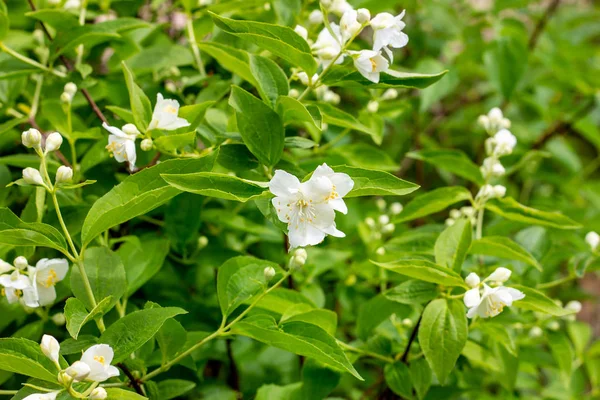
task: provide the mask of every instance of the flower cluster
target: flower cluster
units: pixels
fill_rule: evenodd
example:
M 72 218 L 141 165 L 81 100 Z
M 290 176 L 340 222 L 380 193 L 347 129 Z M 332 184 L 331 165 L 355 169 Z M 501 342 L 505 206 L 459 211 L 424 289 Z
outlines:
M 316 168 L 309 180 L 301 183 L 298 178 L 282 170 L 277 170 L 269 183 L 269 189 L 275 196 L 272 201 L 279 220 L 287 224 L 288 228 L 289 244 L 290 249 L 318 244 L 323 241 L 326 235 L 331 235 L 337 237 L 345 237 L 344 233 L 338 230 L 335 223 L 335 210 L 347 214 L 347 208 L 343 198 L 354 187 L 354 182 L 347 174 L 334 172 L 328 165 L 324 164 Z
M 41 340 L 40 347 L 45 356 L 49 358 L 57 367 L 60 371 L 57 378 L 57 382 L 64 387 L 67 392 L 74 397 L 79 399 L 102 400 L 107 398 L 108 394 L 104 388 L 98 386 L 98 384 L 105 381 L 110 378 L 115 377 L 120 375 L 119 369 L 111 365 L 114 355 L 114 351 L 109 345 L 103 344 L 93 345 L 84 352 L 80 360 L 63 369 L 60 363 L 60 345 L 56 339 L 49 335 L 44 335 Z M 62 390 L 45 393 L 38 393 L 27 396 L 24 400 L 54 400 Z M 73 386 L 73 383 L 84 381 L 93 382 L 83 393 L 77 392 Z
M 44 143 L 42 134 L 36 129 L 32 128 L 23 132 L 21 137 L 22 143 L 25 147 L 34 149 L 38 155 L 42 158 L 42 162 L 43 168 L 42 172 L 36 168 L 28 167 L 22 171 L 22 184 L 41 186 L 50 191 L 54 189 L 45 167 L 45 158 L 48 153 L 59 150 L 63 140 L 62 136 L 57 132 L 50 133 L 46 138 Z M 62 165 L 58 169 L 55 178 L 55 184 L 59 185 L 65 183 L 71 182 L 73 178 L 73 171 L 71 167 Z
M 61 94 L 60 99 L 63 104 L 71 104 L 75 95 L 77 91 L 77 85 L 72 82 L 68 82 L 70 83 L 65 84 L 63 93 Z
M 325 26 L 319 33 L 315 42 L 308 40 L 308 30 L 304 27 L 298 26 L 294 29 L 298 34 L 308 41 L 314 54 L 324 69 L 333 64 L 341 64 L 347 56 L 351 57 L 356 68 L 365 78 L 373 82 L 379 82 L 381 72 L 388 71 L 390 65 L 393 61 L 393 54 L 391 49 L 404 47 L 408 42 L 408 37 L 403 31 L 405 24 L 402 20 L 405 12 L 395 16 L 388 13 L 380 13 L 371 19 L 370 11 L 363 8 L 356 10 L 345 0 L 321 0 L 321 4 L 326 13 L 331 13 L 340 17 L 339 23 L 324 21 L 329 17 L 318 10 L 313 11 L 309 17 L 309 23 L 314 26 L 325 22 Z M 371 26 L 373 33 L 373 49 L 354 51 L 347 49 L 358 34 L 367 26 Z M 316 83 L 318 78 L 315 78 L 311 84 Z M 387 59 L 382 55 L 382 51 L 387 55 Z
M 516 137 L 511 132 L 506 129 L 510 127 L 510 121 L 504 117 L 502 111 L 498 108 L 494 108 L 486 115 L 481 115 L 478 121 L 484 128 L 491 137 L 487 139 L 485 143 L 486 153 L 488 157 L 484 159 L 483 163 L 480 169 L 483 176 L 486 181 L 492 178 L 504 176 L 505 169 L 499 160 L 500 157 L 511 154 L 517 142 Z
M 13 303 L 20 302 L 24 307 L 35 308 L 50 305 L 55 301 L 57 296 L 55 286 L 59 282 L 66 276 L 69 267 L 67 259 L 49 259 L 45 258 L 38 261 L 35 267 L 30 266 L 26 258 L 22 256 L 18 256 L 14 261 L 12 265 L 0 259 L 0 286 L 2 286 L 2 295 L 6 297 L 9 303 Z
M 119 128 L 103 123 L 103 127 L 110 132 L 106 148 L 118 162 L 128 162 L 130 170 L 134 171 L 137 158 L 135 143 L 136 139 L 142 134 L 134 124 L 129 123 Z M 190 124 L 187 120 L 178 116 L 179 112 L 179 104 L 176 100 L 164 98 L 161 93 L 158 93 L 156 103 L 148 130 L 175 130 L 180 128 L 189 126 Z M 153 145 L 151 137 L 147 137 L 140 142 L 142 150 L 147 151 L 151 149 Z
M 508 268 L 499 267 L 482 282 L 476 273 L 470 273 L 465 279 L 466 283 L 471 289 L 466 292 L 463 300 L 465 305 L 468 309 L 467 318 L 473 318 L 477 315 L 483 318 L 494 317 L 501 313 L 506 306 L 510 307 L 514 301 L 523 299 L 525 296 L 522 292 L 516 289 L 503 286 L 503 283 L 507 281 L 511 276 L 511 272 Z M 486 282 L 496 286 L 492 288 Z
M 449 214 L 449 218 L 447 218 L 445 222 L 446 226 L 450 226 L 455 225 L 456 221 L 464 217 L 470 220 L 473 227 L 476 223 L 477 214 L 475 209 L 470 206 L 466 206 L 459 209 L 452 209 Z

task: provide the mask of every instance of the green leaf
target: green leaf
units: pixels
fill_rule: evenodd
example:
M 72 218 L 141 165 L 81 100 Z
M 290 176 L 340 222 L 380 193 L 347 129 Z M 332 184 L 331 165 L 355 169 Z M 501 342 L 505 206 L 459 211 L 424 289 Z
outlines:
M 359 73 L 356 69 L 342 66 L 336 66 L 330 70 L 323 79 L 323 83 L 328 86 L 335 87 L 367 87 L 371 89 L 386 88 L 412 88 L 423 89 L 433 84 L 442 78 L 448 71 L 443 71 L 437 74 L 425 74 L 395 71 L 389 70 L 380 74 L 380 79 L 377 84 L 367 79 Z
M 260 165 L 258 161 L 245 145 L 241 144 L 229 144 L 220 146 L 217 163 L 226 168 L 235 172 L 246 171 L 257 168 Z
M 176 307 L 151 308 L 135 311 L 118 320 L 106 329 L 100 338 L 100 342 L 110 345 L 113 349 L 115 353 L 113 364 L 119 363 L 129 357 L 131 353 L 135 351 L 154 336 L 163 325 L 165 321 L 178 315 L 188 313 L 184 310 Z
M 423 357 L 414 361 L 411 361 L 409 366 L 410 374 L 411 379 L 415 390 L 419 399 L 423 399 L 427 393 L 431 385 L 432 379 L 432 371 L 428 363 Z
M 190 105 L 182 106 L 179 110 L 178 116 L 187 120 L 191 124 L 187 129 L 195 131 L 200 124 L 203 120 L 208 109 L 215 104 L 215 101 L 206 101 L 201 103 Z
M 138 243 L 134 241 L 123 243 L 116 252 L 124 263 L 127 280 L 127 288 L 126 295 L 130 296 L 140 288 L 160 270 L 170 249 L 170 245 L 168 240 L 159 238 L 155 239 L 145 238 Z
M 122 66 L 128 91 L 129 92 L 130 104 L 135 124 L 137 128 L 144 132 L 146 131 L 151 121 L 153 112 L 150 100 L 148 98 L 144 92 L 135 82 L 134 75 L 124 62 L 122 62 Z
M 459 150 L 424 150 L 416 152 L 409 152 L 405 156 L 415 159 L 424 161 L 431 164 L 437 168 L 444 169 L 456 175 L 464 178 L 472 182 L 483 184 L 484 181 L 479 168 L 465 153 Z
M 446 286 L 457 286 L 466 288 L 464 281 L 459 274 L 452 270 L 429 261 L 421 259 L 401 259 L 396 261 L 382 263 L 371 261 L 378 266 L 397 273 L 427 282 L 435 283 Z
M 422 304 L 432 300 L 438 296 L 439 292 L 438 286 L 435 284 L 415 279 L 410 279 L 384 292 L 383 295 L 389 300 L 400 303 L 410 305 Z
M 395 302 L 388 299 L 382 294 L 373 297 L 360 306 L 356 324 L 357 336 L 365 341 L 374 329 L 387 319 L 394 313 L 401 317 L 405 317 L 410 315 L 411 308 L 406 305 Z
M 160 400 L 168 400 L 172 399 L 179 398 L 192 390 L 196 387 L 196 382 L 179 379 L 168 379 L 162 381 L 158 383 L 158 387 L 160 395 Z
M 251 71 L 257 83 L 257 88 L 261 97 L 266 103 L 272 107 L 274 107 L 279 96 L 287 96 L 290 89 L 288 79 L 281 67 L 271 59 L 257 55 L 250 54 L 249 64 Z
M 12 372 L 39 379 L 50 382 L 56 382 L 58 370 L 54 363 L 47 357 L 42 352 L 39 344 L 28 339 L 22 338 L 0 338 L 0 370 Z
M 340 381 L 341 375 L 338 371 L 335 371 L 321 363 L 309 358 L 303 363 L 302 372 L 302 385 L 301 390 L 302 398 L 307 400 L 312 399 L 324 399 L 336 388 Z
M 524 298 L 513 303 L 513 306 L 523 309 L 535 311 L 550 314 L 559 317 L 575 313 L 574 312 L 561 307 L 551 299 L 541 292 L 531 288 L 520 285 L 511 285 L 511 287 L 519 290 L 525 294 Z
M 229 99 L 229 104 L 236 110 L 237 123 L 240 133 L 244 142 L 248 148 L 264 165 L 271 166 L 275 165 L 280 159 L 283 153 L 285 132 L 279 115 L 264 103 L 246 91 L 236 86 L 232 86 L 231 95 Z
M 398 223 L 412 220 L 426 216 L 443 210 L 456 203 L 467 200 L 472 200 L 471 194 L 465 187 L 452 186 L 454 187 L 446 187 L 435 189 L 427 193 L 421 195 L 415 198 L 406 205 L 403 210 L 393 221 L 393 223 Z
M 313 105 L 306 106 L 296 99 L 286 95 L 278 96 L 275 109 L 281 118 L 283 125 L 307 123 L 312 125 L 320 131 L 322 128 L 321 122 L 323 118 L 319 109 L 319 108 Z
M 110 310 L 125 293 L 127 286 L 125 269 L 119 256 L 106 247 L 93 247 L 85 250 L 84 257 L 84 268 L 92 290 L 96 300 L 104 299 L 112 296 L 112 300 L 106 305 L 106 311 Z M 87 292 L 86 287 L 79 268 L 73 268 L 71 274 L 71 288 L 75 296 L 91 311 L 95 308 Z
M 172 134 L 160 136 L 154 139 L 154 144 L 159 151 L 174 152 L 187 146 L 194 146 L 196 137 L 196 130 L 185 133 L 177 134 Z
M 399 196 L 408 194 L 418 189 L 418 185 L 401 179 L 387 172 L 365 168 L 354 167 L 345 165 L 333 166 L 334 171 L 348 174 L 354 180 L 354 188 L 344 197 L 377 196 L 384 196 L 388 195 Z
M 285 148 L 296 148 L 307 149 L 317 147 L 318 145 L 317 143 L 310 139 L 299 136 L 294 136 L 290 137 L 285 137 Z
M 7 15 L 4 11 L 0 11 L 0 40 L 4 40 L 7 35 L 9 31 L 10 24 L 9 19 Z
M 337 314 L 332 311 L 324 309 L 313 309 L 303 312 L 295 312 L 295 310 L 303 309 L 308 306 L 301 304 L 299 305 L 303 307 L 289 309 L 282 317 L 280 322 L 285 322 L 300 321 L 313 324 L 324 330 L 329 334 L 333 336 L 335 335 L 337 327 Z
M 437 299 L 428 304 L 423 313 L 418 335 L 419 343 L 427 361 L 438 378 L 443 385 L 452 370 L 467 341 L 468 328 L 466 315 L 464 307 L 461 301 L 442 299 Z
M 224 316 L 228 316 L 240 305 L 266 290 L 267 286 L 267 282 L 264 276 L 264 269 L 267 267 L 272 267 L 278 270 L 280 269 L 277 264 L 271 262 L 248 256 L 240 256 L 231 258 L 219 267 L 217 279 L 217 292 L 221 309 Z
M 162 356 L 162 365 L 164 365 L 178 353 L 186 343 L 187 337 L 187 333 L 185 329 L 176 319 L 167 319 L 163 325 L 157 333 L 155 337 L 160 349 Z
M 132 391 L 118 388 L 106 388 L 107 396 L 107 400 L 143 400 L 147 400 L 147 398 Z
M 458 273 L 460 273 L 467 254 L 471 245 L 472 237 L 472 228 L 469 218 L 461 218 L 452 225 L 444 230 L 437 239 L 434 247 L 436 263 L 449 268 Z
M 411 378 L 408 366 L 402 362 L 398 362 L 391 364 L 385 364 L 384 371 L 385 382 L 394 393 L 402 397 L 408 399 L 412 398 L 412 385 Z
M 502 371 L 500 361 L 496 355 L 486 348 L 471 340 L 468 340 L 461 353 L 474 367 L 478 367 L 493 373 L 501 373 Z
M 581 225 L 561 213 L 544 211 L 525 206 L 519 203 L 511 197 L 504 197 L 506 198 L 494 199 L 487 202 L 485 208 L 507 219 L 528 224 L 553 227 L 560 229 L 580 229 Z
M 66 316 L 66 328 L 70 335 L 76 340 L 82 327 L 87 323 L 105 314 L 110 308 L 112 301 L 112 297 L 110 296 L 105 298 L 101 301 L 88 313 L 84 304 L 76 298 L 71 298 L 67 299 L 64 310 L 65 318 Z
M 573 371 L 573 367 L 575 355 L 571 344 L 567 336 L 564 332 L 549 332 L 548 344 L 554 359 L 558 366 L 563 384 L 568 387 L 571 382 L 571 378 Z
M 296 321 L 284 323 L 278 325 L 272 316 L 261 314 L 243 320 L 235 324 L 232 329 L 232 333 L 247 336 L 272 346 L 304 356 L 313 358 L 335 369 L 348 372 L 358 379 L 363 380 L 348 360 L 344 352 L 338 345 L 336 339 L 320 328 L 313 324 Z
M 161 177 L 171 186 L 179 190 L 189 192 L 206 196 L 238 201 L 245 202 L 263 194 L 265 188 L 249 181 L 231 175 L 218 173 L 206 172 L 200 172 L 189 174 L 162 174 Z
M 212 169 L 216 156 L 216 152 L 198 159 L 178 159 L 165 161 L 128 177 L 122 182 L 96 201 L 89 211 L 82 228 L 82 243 L 87 244 L 98 235 L 108 229 L 150 211 L 164 203 L 182 191 L 171 186 L 160 177 L 161 174 L 167 174 L 171 173 L 182 174 L 200 171 L 208 171 Z
M 484 63 L 491 81 L 494 83 L 498 90 L 507 101 L 510 98 L 520 79 L 523 75 L 527 66 L 528 51 L 522 39 L 514 37 L 502 37 L 494 43 L 489 51 L 484 54 Z
M 468 253 L 502 258 L 520 261 L 530 265 L 541 271 L 542 268 L 538 261 L 525 249 L 520 245 L 509 238 L 501 236 L 489 236 L 478 240 L 474 240 Z
M 250 69 L 249 60 L 249 54 L 242 50 L 216 42 L 199 42 L 198 45 L 201 50 L 216 59 L 221 66 L 230 72 L 237 75 L 250 83 L 257 88 L 258 85 Z
M 301 304 L 309 306 L 311 308 L 316 308 L 314 303 L 302 294 L 294 290 L 282 288 L 278 288 L 273 290 L 266 295 L 257 303 L 256 307 L 279 314 L 283 314 L 288 311 L 291 307 L 295 307 Z
M 209 13 L 213 20 L 216 26 L 228 33 L 248 41 L 262 48 L 287 61 L 294 66 L 300 67 L 309 75 L 313 75 L 317 69 L 317 64 L 312 54 L 308 43 L 291 28 L 260 22 L 235 20 L 219 16 L 209 11 Z
M 68 254 L 67 246 L 64 238 L 60 232 L 52 226 L 42 223 L 28 223 L 24 222 L 9 209 L 4 207 L 0 209 L 0 243 L 15 246 L 41 246 L 56 249 L 64 254 Z
M 381 137 L 380 132 L 374 130 L 370 127 L 363 124 L 351 114 L 347 113 L 328 103 L 320 102 L 313 105 L 318 106 L 323 118 L 323 122 L 332 125 L 339 126 L 364 133 L 368 134 L 377 145 L 381 144 L 383 138 Z

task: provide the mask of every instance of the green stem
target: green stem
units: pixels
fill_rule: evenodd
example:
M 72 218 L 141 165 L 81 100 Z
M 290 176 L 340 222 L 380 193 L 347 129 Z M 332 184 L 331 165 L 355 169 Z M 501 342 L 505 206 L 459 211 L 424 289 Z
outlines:
M 322 146 L 317 148 L 316 152 L 320 153 L 336 144 L 345 137 L 351 132 L 351 128 L 346 128 L 341 132 L 333 139 Z
M 4 43 L 0 42 L 0 48 L 5 52 L 15 58 L 19 60 L 42 70 L 53 74 L 64 79 L 67 75 L 61 72 L 54 69 L 48 67 L 30 58 L 25 56 L 10 48 L 5 45 Z
M 202 78 L 206 76 L 205 68 L 204 67 L 198 45 L 197 44 L 194 30 L 193 25 L 192 15 L 187 15 L 187 21 L 186 25 L 188 37 L 195 61 L 198 69 Z
M 363 356 L 371 357 L 383 361 L 387 363 L 394 363 L 395 361 L 393 358 L 384 356 L 370 351 L 354 347 L 343 342 L 339 340 L 337 340 L 338 345 L 344 349 L 351 352 L 357 353 Z
M 36 86 L 33 99 L 32 102 L 31 108 L 29 114 L 29 118 L 34 119 L 37 114 L 38 109 L 39 105 L 40 96 L 43 83 L 44 77 L 43 75 L 38 75 L 37 78 Z
M 480 208 L 478 211 L 477 216 L 476 235 L 475 235 L 477 240 L 481 239 L 482 237 L 482 233 L 483 221 L 485 207 L 482 204 Z
M 562 284 L 568 282 L 577 278 L 575 275 L 571 275 L 566 277 L 552 281 L 540 284 L 539 284 L 535 287 L 538 289 L 546 289 L 554 287 Z
M 81 26 L 85 25 L 85 19 L 87 8 L 87 0 L 83 0 L 81 4 L 81 7 L 79 17 L 79 25 Z M 84 45 L 80 44 L 77 49 L 76 54 L 77 52 L 76 64 L 74 65 L 78 66 L 81 64 L 84 50 Z
M 5 395 L 9 396 L 10 395 L 14 395 L 18 393 L 18 391 L 16 390 L 0 390 L 0 395 Z

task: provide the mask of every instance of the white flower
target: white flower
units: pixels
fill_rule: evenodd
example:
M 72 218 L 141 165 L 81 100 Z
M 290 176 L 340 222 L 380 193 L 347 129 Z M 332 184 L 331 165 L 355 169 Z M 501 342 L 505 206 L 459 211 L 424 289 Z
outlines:
M 294 29 L 295 32 L 304 39 L 307 40 L 308 38 L 308 33 L 307 29 L 300 25 L 296 25 Z
M 96 387 L 90 394 L 89 399 L 92 400 L 103 400 L 107 398 L 107 394 L 106 390 L 102 387 Z
M 60 345 L 54 337 L 50 335 L 43 335 L 41 340 L 40 347 L 45 356 L 52 360 L 55 364 L 59 365 L 59 359 Z
M 309 80 L 308 74 L 307 76 L 306 72 L 300 71 L 302 72 L 298 72 L 296 75 L 303 85 L 307 86 L 318 79 L 318 74 L 314 74 Z
M 387 89 L 383 94 L 381 98 L 383 100 L 392 100 L 397 98 L 398 96 L 398 91 L 395 89 Z
M 310 14 L 308 18 L 310 24 L 315 25 L 321 24 L 323 21 L 323 14 L 321 10 L 315 9 Z
M 38 305 L 35 291 L 28 277 L 22 274 L 17 269 L 10 274 L 0 275 L 0 284 L 3 288 L 2 293 L 6 296 L 8 303 L 12 304 L 20 300 L 24 304 L 29 307 L 37 307 Z
M 64 92 L 69 94 L 69 95 L 73 96 L 75 95 L 77 91 L 77 87 L 75 83 L 71 82 L 68 83 L 64 85 Z
M 503 197 L 506 193 L 506 188 L 501 185 L 493 185 L 487 184 L 482 186 L 477 194 L 476 198 L 486 201 L 493 198 L 499 198 Z
M 318 244 L 328 235 L 339 237 L 345 237 L 344 233 L 338 230 L 335 223 L 335 210 L 347 214 L 347 208 L 342 198 L 353 188 L 354 183 L 348 175 L 343 173 L 336 173 L 324 163 L 317 168 L 309 180 L 301 183 L 296 177 L 282 170 L 277 170 L 269 183 L 269 189 L 276 196 L 272 201 L 279 220 L 288 224 L 290 249 Z
M 390 207 L 390 211 L 393 215 L 397 215 L 401 213 L 403 209 L 403 208 L 402 204 L 398 202 L 393 202 Z
M 371 100 L 367 105 L 367 111 L 370 113 L 375 113 L 378 111 L 379 107 L 379 102 L 375 100 Z
M 576 300 L 572 300 L 574 301 L 569 301 L 564 308 L 575 313 L 579 313 L 581 311 L 582 307 L 582 303 Z
M 119 376 L 120 372 L 116 367 L 110 365 L 114 356 L 114 351 L 109 345 L 103 344 L 100 344 L 89 347 L 83 354 L 80 361 L 88 365 L 90 369 L 90 373 L 85 380 L 97 382 L 102 382 L 112 377 Z
M 465 305 L 469 308 L 467 315 L 468 318 L 472 318 L 478 315 L 482 318 L 494 317 L 501 313 L 506 306 L 511 306 L 514 301 L 523 299 L 525 295 L 517 289 L 500 286 L 495 288 L 491 288 L 483 283 L 483 293 L 480 298 L 479 288 L 475 288 L 467 291 L 463 300 Z
M 376 51 L 384 50 L 393 63 L 393 54 L 389 48 L 402 48 L 408 43 L 409 37 L 401 31 L 405 28 L 405 24 L 402 20 L 405 14 L 405 10 L 402 13 L 394 17 L 392 14 L 386 13 L 379 13 L 372 19 L 370 24 L 374 31 L 373 42 L 373 50 Z
M 327 10 L 339 16 L 343 14 L 348 11 L 353 9 L 351 5 L 345 0 L 328 0 L 324 1 L 320 1 Z
M 339 26 L 332 22 L 330 25 L 332 31 L 334 35 L 326 28 L 322 29 L 312 47 L 313 52 L 315 53 L 324 68 L 330 65 L 334 58 L 338 56 L 342 49 L 342 37 Z M 343 62 L 344 58 L 343 54 L 337 58 L 335 64 L 339 64 Z
M 480 282 L 480 278 L 476 273 L 472 272 L 465 278 L 465 280 L 466 284 L 471 288 L 475 288 L 479 286 Z
M 388 70 L 389 66 L 389 62 L 383 57 L 379 51 L 362 50 L 357 52 L 351 52 L 354 62 L 354 64 L 358 71 L 367 79 L 375 83 L 378 83 L 380 78 L 380 73 Z
M 103 122 L 103 127 L 110 132 L 106 149 L 112 153 L 115 159 L 119 162 L 129 161 L 130 170 L 134 170 L 137 156 L 136 155 L 135 140 L 138 135 L 130 135 L 117 128 L 104 123 Z
M 359 32 L 362 26 L 360 22 L 358 22 L 358 12 L 355 10 L 347 10 L 343 15 L 340 20 L 340 28 L 342 39 L 345 44 L 348 40 L 352 37 Z
M 511 124 L 510 120 L 503 117 L 503 112 L 498 108 L 496 107 L 491 109 L 487 115 L 482 115 L 478 118 L 478 122 L 488 133 L 493 134 L 497 132 L 502 129 L 506 129 L 510 128 Z
M 593 231 L 591 231 L 587 233 L 585 237 L 585 241 L 587 242 L 590 247 L 592 251 L 596 251 L 600 243 L 600 236 L 599 234 Z
M 46 153 L 54 151 L 59 149 L 62 144 L 63 140 L 62 136 L 57 132 L 53 132 L 47 136 L 45 144 L 45 151 Z
M 9 263 L 5 261 L 0 259 L 0 274 L 4 274 L 13 270 L 13 266 Z
M 42 136 L 40 132 L 36 129 L 32 128 L 23 132 L 21 136 L 22 144 L 26 147 L 30 148 L 39 149 L 41 144 Z
M 176 100 L 170 99 L 164 99 L 161 93 L 157 93 L 157 101 L 153 112 L 152 119 L 148 127 L 149 130 L 153 129 L 172 130 L 188 126 L 191 124 L 185 119 L 178 117 L 179 108 L 179 104 Z
M 86 379 L 89 375 L 91 371 L 90 367 L 85 363 L 80 361 L 76 361 L 69 367 L 64 372 L 75 381 L 82 381 Z
M 55 400 L 59 392 L 55 391 L 56 392 L 42 393 L 37 393 L 29 395 L 26 397 L 22 399 L 24 400 Z
M 368 23 L 370 21 L 371 17 L 370 11 L 369 10 L 364 8 L 360 8 L 357 12 L 357 21 L 362 24 Z
M 37 294 L 38 301 L 40 306 L 50 305 L 56 300 L 56 291 L 55 286 L 58 282 L 63 280 L 68 271 L 68 261 L 65 259 L 49 259 L 45 258 L 38 261 L 35 268 L 31 268 L 32 280 L 35 285 L 35 290 Z
M 274 268 L 272 267 L 265 267 L 263 271 L 264 276 L 266 281 L 268 282 L 269 281 L 275 276 L 276 272 Z
M 493 273 L 488 276 L 487 280 L 494 282 L 503 283 L 507 281 L 510 277 L 512 273 L 512 271 L 508 269 L 503 267 L 498 267 Z
M 513 150 L 517 143 L 516 137 L 509 131 L 505 129 L 501 129 L 503 130 L 498 131 L 494 136 L 486 140 L 486 150 L 488 154 L 492 154 L 498 157 L 506 155 L 511 154 Z
M 23 180 L 27 183 L 33 185 L 37 185 L 44 186 L 44 182 L 42 177 L 40 173 L 37 169 L 29 167 L 26 167 L 22 172 Z
M 71 167 L 65 166 L 63 165 L 58 168 L 55 179 L 56 183 L 64 183 L 69 182 L 72 180 L 73 176 L 73 171 Z
M 64 9 L 69 10 L 69 9 L 78 10 L 81 6 L 81 0 L 67 0 L 63 6 Z
M 481 165 L 480 170 L 484 178 L 489 179 L 487 178 L 498 177 L 505 175 L 505 169 L 502 165 L 499 160 L 493 157 L 489 157 L 484 160 L 482 166 Z

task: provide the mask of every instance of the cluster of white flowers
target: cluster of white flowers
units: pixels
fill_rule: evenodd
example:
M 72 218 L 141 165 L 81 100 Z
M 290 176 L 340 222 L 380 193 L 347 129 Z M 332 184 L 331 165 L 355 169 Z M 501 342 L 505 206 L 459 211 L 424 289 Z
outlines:
M 110 132 L 106 148 L 118 162 L 128 162 L 130 170 L 134 171 L 137 157 L 135 144 L 135 140 L 142 134 L 134 124 L 129 123 L 119 128 L 103 123 L 103 127 Z M 191 125 L 186 119 L 178 117 L 179 109 L 179 104 L 176 100 L 164 98 L 161 93 L 158 93 L 156 103 L 148 130 L 174 130 Z M 153 145 L 152 139 L 146 137 L 141 144 L 142 150 L 147 151 L 151 149 Z
M 279 220 L 287 224 L 290 249 L 311 245 L 315 245 L 323 241 L 326 235 L 331 235 L 337 237 L 345 237 L 344 233 L 338 230 L 335 223 L 335 210 L 347 214 L 347 208 L 343 198 L 354 187 L 354 182 L 347 174 L 334 172 L 331 168 L 324 164 L 316 168 L 309 180 L 301 183 L 298 178 L 282 170 L 277 170 L 269 183 L 269 190 L 276 196 L 272 201 Z
M 486 140 L 485 145 L 487 157 L 480 168 L 482 174 L 486 181 L 495 177 L 502 177 L 505 173 L 505 169 L 499 161 L 500 157 L 511 154 L 517 143 L 516 137 L 509 130 L 511 123 L 507 118 L 504 118 L 502 111 L 498 108 L 494 108 L 489 111 L 488 115 L 481 115 L 478 120 L 479 124 L 483 126 L 486 131 L 491 137 Z
M 503 286 L 503 283 L 507 281 L 511 275 L 511 271 L 503 267 L 499 267 L 482 282 L 476 273 L 470 273 L 465 279 L 466 283 L 471 289 L 466 292 L 463 299 L 465 306 L 469 309 L 467 313 L 467 318 L 473 318 L 477 315 L 483 318 L 494 317 L 501 313 L 506 306 L 510 307 L 514 301 L 523 299 L 525 296 L 522 292 L 516 289 Z M 492 288 L 485 283 L 487 282 L 496 286 Z
M 61 94 L 60 99 L 62 103 L 68 104 L 72 103 L 72 101 L 77 91 L 77 87 L 75 83 L 71 82 L 70 82 L 66 84 L 65 84 L 63 93 Z
M 32 128 L 23 132 L 21 137 L 23 145 L 29 148 L 33 148 L 40 157 L 44 157 L 50 152 L 58 150 L 62 144 L 63 140 L 62 136 L 57 132 L 50 133 L 46 138 L 44 146 L 42 146 L 42 134 L 36 129 Z M 38 169 L 27 167 L 22 171 L 23 181 L 30 185 L 44 186 L 49 191 L 52 185 L 51 182 L 47 182 Z M 67 183 L 71 181 L 73 177 L 73 171 L 71 167 L 66 166 L 62 166 L 58 168 L 55 178 L 55 184 Z
M 327 68 L 332 64 L 341 64 L 347 55 L 351 57 L 357 70 L 366 78 L 373 82 L 379 82 L 381 72 L 387 71 L 391 62 L 393 62 L 393 54 L 391 49 L 404 47 L 408 42 L 408 36 L 402 31 L 406 24 L 402 21 L 405 11 L 396 16 L 388 13 L 380 13 L 371 19 L 370 11 L 363 8 L 356 10 L 345 0 L 320 0 L 324 10 L 340 17 L 339 25 L 334 22 L 330 22 L 320 31 L 315 42 L 309 41 L 307 29 L 301 26 L 296 26 L 295 31 L 309 43 L 314 54 L 323 68 Z M 370 25 L 373 30 L 373 48 L 369 50 L 351 51 L 346 48 L 362 30 Z M 309 16 L 309 24 L 318 25 L 324 22 L 325 17 L 320 10 L 314 10 Z M 382 50 L 389 58 L 382 57 Z
M 66 259 L 49 259 L 45 258 L 38 261 L 35 267 L 29 265 L 28 261 L 24 256 L 19 256 L 14 260 L 13 265 L 0 259 L 0 285 L 2 288 L 1 294 L 5 296 L 10 304 L 19 302 L 24 306 L 30 308 L 35 308 L 52 304 L 56 298 L 56 292 L 55 285 L 65 277 L 69 267 Z
M 600 243 L 600 235 L 593 231 L 591 231 L 586 234 L 585 239 L 587 243 L 590 247 L 592 251 L 592 252 L 596 252 L 598 250 Z
M 109 378 L 119 376 L 120 372 L 117 368 L 111 365 L 114 355 L 114 351 L 109 345 L 103 344 L 93 345 L 84 352 L 80 360 L 75 362 L 67 368 L 63 369 L 60 364 L 60 345 L 54 337 L 49 335 L 44 335 L 41 340 L 40 347 L 45 356 L 49 358 L 57 367 L 60 371 L 57 381 L 73 396 L 80 399 L 101 400 L 106 399 L 108 395 L 106 390 L 102 387 L 98 387 L 98 384 L 105 381 Z M 61 391 L 54 391 L 46 393 L 38 393 L 27 396 L 23 400 L 54 400 Z M 73 382 L 81 382 L 83 381 L 94 382 L 84 393 L 76 392 L 72 386 Z
M 473 207 L 469 206 L 465 206 L 458 209 L 452 209 L 449 214 L 449 218 L 447 218 L 445 222 L 446 226 L 451 226 L 455 224 L 458 219 L 465 218 L 470 219 L 472 225 L 475 225 L 477 216 L 477 212 Z

